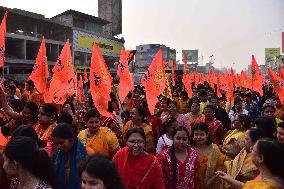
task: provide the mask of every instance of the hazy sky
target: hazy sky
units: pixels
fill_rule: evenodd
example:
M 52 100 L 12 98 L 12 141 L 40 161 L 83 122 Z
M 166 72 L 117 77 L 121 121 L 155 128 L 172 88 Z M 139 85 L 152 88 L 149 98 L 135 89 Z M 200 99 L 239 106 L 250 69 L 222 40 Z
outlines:
M 151 43 L 160 43 L 174 48 L 179 52 L 178 59 L 181 59 L 181 49 L 199 49 L 199 56 L 204 55 L 204 63 L 208 61 L 211 54 L 215 54 L 215 67 L 231 67 L 235 61 L 235 67 L 238 71 L 247 67 L 251 60 L 251 55 L 254 54 L 259 64 L 264 64 L 264 48 L 276 48 L 281 47 L 281 32 L 284 31 L 284 0 L 123 0 L 123 32 L 122 36 L 126 39 L 126 48 L 133 48 L 137 45 Z M 97 0 L 50 0 L 46 1 L 38 0 L 0 0 L 0 6 L 5 6 L 11 8 L 17 8 L 43 14 L 47 17 L 51 17 L 68 9 L 73 9 L 97 16 Z

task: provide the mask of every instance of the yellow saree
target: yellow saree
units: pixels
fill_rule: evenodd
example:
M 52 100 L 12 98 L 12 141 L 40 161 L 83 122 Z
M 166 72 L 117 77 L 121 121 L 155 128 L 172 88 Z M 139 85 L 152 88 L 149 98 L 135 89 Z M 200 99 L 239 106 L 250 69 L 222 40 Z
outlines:
M 198 155 L 197 162 L 196 184 L 196 188 L 201 189 L 209 188 L 205 186 L 208 185 L 209 180 L 214 177 L 216 171 L 222 170 L 223 166 L 223 162 L 221 157 L 221 153 L 217 145 L 215 144 L 211 144 L 210 149 L 208 153 L 203 155 Z M 215 189 L 221 189 L 221 185 L 216 182 L 213 182 L 213 185 L 210 185 L 210 188 Z
M 277 184 L 267 180 L 254 180 L 246 182 L 243 188 L 244 189 L 281 189 L 282 187 L 278 185 Z

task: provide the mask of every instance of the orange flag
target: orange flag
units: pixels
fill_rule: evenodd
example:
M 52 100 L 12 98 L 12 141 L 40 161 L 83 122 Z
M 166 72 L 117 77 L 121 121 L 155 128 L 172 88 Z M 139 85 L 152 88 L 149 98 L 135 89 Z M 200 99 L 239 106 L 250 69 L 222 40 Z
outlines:
M 158 101 L 157 96 L 159 96 L 165 90 L 166 86 L 165 71 L 164 72 L 163 61 L 163 56 L 162 49 L 160 49 L 153 60 L 147 71 L 141 81 L 141 84 L 145 87 L 146 93 L 146 97 L 148 105 L 148 108 L 151 114 L 154 115 L 154 111 L 156 104 Z
M 68 97 L 72 96 L 75 92 L 76 84 L 76 75 L 73 68 L 71 52 L 69 40 L 65 43 L 65 44 L 57 61 L 55 65 L 52 70 L 53 72 L 53 76 L 50 82 L 50 86 L 48 92 L 45 96 L 45 102 L 52 102 L 56 104 L 62 104 L 66 101 Z
M 187 56 L 185 52 L 184 51 L 183 57 L 184 55 L 184 73 L 188 72 L 187 71 Z
M 218 97 L 222 97 L 222 95 L 220 91 L 220 80 L 221 76 L 220 72 L 218 72 L 217 79 L 217 84 L 216 93 Z
M 232 75 L 229 75 L 228 79 L 227 77 L 227 95 L 226 93 L 227 98 L 227 102 L 231 102 L 230 103 L 234 100 L 233 91 L 234 90 L 233 83 L 233 79 Z
M 78 84 L 77 91 L 77 100 L 82 103 L 84 102 L 84 93 L 83 80 L 81 74 L 80 77 Z
M 241 81 L 241 87 L 246 88 L 251 88 L 251 80 L 248 75 L 247 72 L 242 70 L 241 72 L 240 81 L 241 79 L 240 83 Z
M 5 44 L 6 28 L 6 24 L 7 12 L 6 12 L 2 20 L 0 27 L 0 68 L 4 66 L 5 56 Z
M 172 86 L 175 86 L 175 74 L 176 66 L 176 62 L 174 59 L 172 69 Z
M 43 38 L 41 43 L 39 51 L 37 55 L 35 64 L 34 65 L 33 70 L 30 76 L 29 75 L 29 79 L 33 81 L 35 85 L 35 87 L 38 91 L 38 92 L 42 94 L 46 92 L 47 88 L 46 83 L 49 76 L 48 67 L 48 63 L 46 55 L 46 50 L 45 39 Z
M 109 72 L 108 68 L 98 47 L 96 43 L 94 43 L 93 48 L 91 60 L 90 77 L 90 89 L 93 101 L 95 106 L 102 116 L 110 117 L 113 118 L 113 114 L 107 111 L 108 109 L 108 103 L 111 99 L 110 98 L 111 89 L 112 85 L 112 78 Z
M 192 88 L 192 84 L 194 75 L 190 74 L 183 74 L 183 78 L 182 81 L 185 87 L 186 92 L 187 92 L 189 97 L 192 98 L 193 94 Z
M 252 55 L 251 73 L 251 89 L 255 91 L 260 93 L 261 96 L 263 96 L 262 84 L 263 84 L 264 79 L 260 72 L 258 65 L 255 59 L 254 55 Z
M 124 48 L 122 48 L 120 58 L 120 60 L 117 66 L 117 75 L 119 76 L 120 80 L 118 94 L 120 103 L 118 104 L 121 106 L 129 92 L 134 90 L 134 78 L 135 77 L 131 76 L 128 64 L 128 58 L 129 54 L 127 53 L 126 52 Z
M 270 68 L 268 68 L 268 70 L 273 86 L 275 92 L 278 96 L 282 104 L 284 104 L 284 80 L 280 77 Z
M 284 79 L 284 70 L 281 66 L 279 69 L 279 73 L 281 78 Z
M 88 78 L 86 68 L 85 66 L 84 71 L 84 83 L 87 83 L 88 82 Z

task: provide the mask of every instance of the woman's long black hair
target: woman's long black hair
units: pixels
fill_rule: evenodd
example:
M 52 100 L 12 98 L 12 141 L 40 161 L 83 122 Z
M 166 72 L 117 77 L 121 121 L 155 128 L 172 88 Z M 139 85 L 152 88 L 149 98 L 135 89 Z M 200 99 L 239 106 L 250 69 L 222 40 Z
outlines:
M 173 176 L 173 188 L 176 189 L 178 180 L 177 179 L 177 160 L 175 155 L 175 151 L 174 144 L 173 144 L 170 149 L 171 168 L 171 172 Z M 182 131 L 186 132 L 188 139 L 189 141 L 190 139 L 190 134 L 186 127 L 178 126 L 180 127 L 175 128 L 173 136 L 175 136 L 176 135 L 178 131 Z
M 57 185 L 55 170 L 54 171 L 53 165 L 45 150 L 39 148 L 35 140 L 29 137 L 21 136 L 19 137 L 12 137 L 12 138 L 8 143 L 4 151 L 5 156 L 11 161 L 15 161 L 19 163 L 25 169 L 33 175 L 38 178 L 50 185 L 52 188 L 56 188 L 56 183 Z

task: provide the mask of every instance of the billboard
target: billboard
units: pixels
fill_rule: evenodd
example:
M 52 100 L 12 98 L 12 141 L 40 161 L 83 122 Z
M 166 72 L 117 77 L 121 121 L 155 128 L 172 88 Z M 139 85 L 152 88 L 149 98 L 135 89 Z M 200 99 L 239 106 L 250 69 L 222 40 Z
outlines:
M 95 41 L 98 45 L 102 54 L 107 56 L 118 57 L 120 56 L 121 50 L 123 46 L 123 43 L 109 39 L 105 38 L 92 34 L 91 34 L 84 32 L 78 31 L 74 31 L 73 34 L 73 50 L 76 51 L 84 52 L 88 53 L 92 53 L 93 44 Z
M 147 64 L 151 64 L 154 58 L 160 49 L 159 47 L 154 47 L 156 48 L 152 48 L 148 49 L 147 54 Z M 173 54 L 172 55 L 169 47 L 162 47 L 163 55 L 163 61 L 165 62 L 169 62 L 171 60 L 171 56 L 175 56 Z
M 276 59 L 276 57 L 280 55 L 280 48 L 265 48 L 265 60 L 266 62 L 271 61 L 277 60 Z
M 198 50 L 182 50 L 182 54 L 183 54 L 182 56 L 183 58 L 185 53 L 186 55 L 188 63 L 189 62 L 198 62 Z

